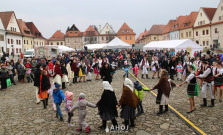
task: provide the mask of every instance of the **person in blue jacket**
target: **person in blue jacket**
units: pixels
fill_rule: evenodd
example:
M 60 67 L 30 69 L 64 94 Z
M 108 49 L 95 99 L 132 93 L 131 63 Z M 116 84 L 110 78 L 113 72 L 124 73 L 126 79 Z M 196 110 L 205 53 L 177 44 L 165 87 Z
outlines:
M 61 112 L 60 106 L 62 102 L 63 99 L 64 101 L 65 97 L 65 96 L 63 92 L 60 88 L 61 85 L 57 83 L 54 83 L 55 87 L 54 91 L 53 89 L 53 94 L 54 102 L 56 105 L 56 117 L 57 119 L 59 114 L 60 118 L 60 121 L 63 121 L 63 116 Z

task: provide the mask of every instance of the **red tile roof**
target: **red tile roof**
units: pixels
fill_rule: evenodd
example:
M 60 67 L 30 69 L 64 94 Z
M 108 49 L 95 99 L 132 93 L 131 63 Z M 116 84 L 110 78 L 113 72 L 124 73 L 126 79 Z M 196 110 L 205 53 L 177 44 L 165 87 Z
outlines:
M 187 17 L 183 23 L 183 25 L 181 25 L 180 29 L 192 28 L 193 27 L 199 12 L 190 12 L 192 13 L 188 16 Z
M 203 10 L 206 14 L 210 20 L 211 22 L 212 20 L 217 9 L 218 8 L 203 8 Z
M 50 39 L 47 40 L 52 41 L 59 41 L 64 40 L 64 33 L 61 32 L 61 30 L 57 30 L 50 38 Z
M 25 23 L 22 19 L 18 19 L 17 21 L 19 25 L 21 32 L 24 36 L 33 37 L 34 37 L 31 33 L 31 32 L 28 27 L 27 27 Z
M 150 32 L 145 29 L 143 33 L 142 32 L 136 40 L 136 42 L 138 42 L 143 39 L 145 38 L 146 33 Z
M 180 29 L 184 22 L 187 18 L 187 16 L 179 16 L 175 22 L 173 26 L 170 30 L 170 32 L 180 30 Z
M 45 39 L 42 35 L 40 31 L 39 33 L 39 31 L 33 22 L 27 22 L 25 23 L 26 25 L 30 30 L 32 35 L 37 38 L 41 38 Z
M 73 24 L 71 28 L 66 32 L 65 37 L 82 37 L 83 36 L 83 32 L 80 32 L 78 28 Z
M 163 31 L 163 34 L 165 34 L 169 33 L 175 23 L 176 20 L 170 20 Z
M 91 24 L 85 31 L 83 34 L 84 36 L 95 35 L 93 36 L 98 36 L 99 34 L 93 27 Z
M 132 30 L 134 29 L 131 29 L 124 21 L 124 23 L 119 30 L 118 29 L 117 35 L 136 35 L 136 33 Z M 127 32 L 127 30 L 128 30 L 128 31 Z
M 153 25 L 149 31 L 149 32 L 146 33 L 146 36 L 151 35 L 161 35 L 162 34 L 164 29 L 165 29 L 166 25 Z
M 9 22 L 11 18 L 12 14 L 14 14 L 14 11 L 9 11 L 7 12 L 0 12 L 0 17 L 5 28 L 6 29 L 7 29 Z

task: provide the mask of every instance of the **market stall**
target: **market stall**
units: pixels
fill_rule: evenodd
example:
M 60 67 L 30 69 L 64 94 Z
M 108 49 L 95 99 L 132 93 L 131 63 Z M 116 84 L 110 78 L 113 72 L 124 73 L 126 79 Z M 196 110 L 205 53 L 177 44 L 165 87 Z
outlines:
M 131 48 L 133 47 L 129 44 L 121 40 L 117 37 L 114 38 L 114 39 L 107 44 L 104 48 L 105 49 L 126 49 Z

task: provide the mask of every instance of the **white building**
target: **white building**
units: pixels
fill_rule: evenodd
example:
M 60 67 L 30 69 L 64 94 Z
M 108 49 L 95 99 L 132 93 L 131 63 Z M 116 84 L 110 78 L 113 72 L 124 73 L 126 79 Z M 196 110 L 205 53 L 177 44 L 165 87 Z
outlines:
M 180 29 L 187 17 L 188 16 L 179 16 L 175 22 L 174 23 L 171 29 L 170 28 L 169 39 L 172 40 L 179 40 L 180 38 Z
M 102 30 L 100 25 L 99 28 L 100 35 L 99 38 L 99 43 L 107 43 L 111 41 L 116 35 L 115 31 L 113 30 L 112 26 L 107 23 L 106 23 L 104 27 L 103 28 Z
M 2 56 L 3 52 L 6 52 L 6 47 L 5 34 L 6 33 L 5 29 L 1 20 L 1 17 L 0 20 L 0 53 Z
M 15 55 L 19 55 L 22 51 L 22 44 L 23 44 L 22 40 L 22 36 L 17 20 L 14 12 L 12 11 L 8 11 L 10 12 L 0 12 L 0 17 L 3 23 L 4 27 L 6 30 L 6 46 L 7 50 L 6 51 L 11 55 L 13 52 L 14 54 Z

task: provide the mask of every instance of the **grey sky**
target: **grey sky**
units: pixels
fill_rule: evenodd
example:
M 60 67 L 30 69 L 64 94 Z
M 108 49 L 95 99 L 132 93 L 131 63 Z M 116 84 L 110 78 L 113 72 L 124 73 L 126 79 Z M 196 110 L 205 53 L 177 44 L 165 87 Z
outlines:
M 221 0 L 34 0 L 0 0 L 0 11 L 15 11 L 17 19 L 22 19 L 27 22 L 32 20 L 38 28 L 42 33 L 44 37 L 49 38 L 57 30 L 61 30 L 65 33 L 67 27 L 73 25 L 71 24 L 76 24 L 80 31 L 85 31 L 89 25 L 104 26 L 106 22 L 112 25 L 116 33 L 121 26 L 125 21 L 139 36 L 139 33 L 143 32 L 146 27 L 147 31 L 153 24 L 167 24 L 170 19 L 174 19 L 180 15 L 189 15 L 191 11 L 199 11 L 200 7 L 212 7 L 216 8 Z

